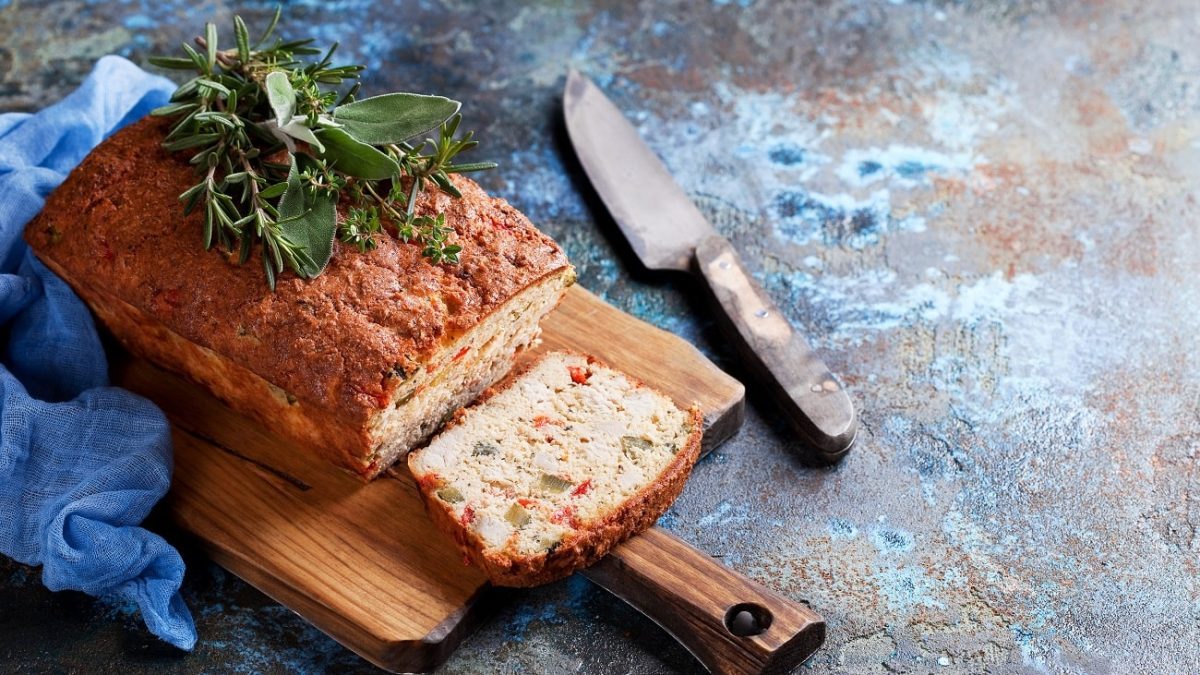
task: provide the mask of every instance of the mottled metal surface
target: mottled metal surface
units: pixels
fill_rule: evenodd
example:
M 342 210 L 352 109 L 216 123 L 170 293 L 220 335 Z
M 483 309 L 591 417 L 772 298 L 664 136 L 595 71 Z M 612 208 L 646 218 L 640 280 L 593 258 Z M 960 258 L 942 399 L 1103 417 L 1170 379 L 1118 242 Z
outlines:
M 504 165 L 483 182 L 525 211 L 568 248 L 586 286 L 628 311 L 692 340 L 737 375 L 693 281 L 642 271 L 581 179 L 558 122 L 558 97 L 568 64 L 593 77 L 631 116 L 721 232 L 731 238 L 769 291 L 846 381 L 861 410 L 863 428 L 857 448 L 836 469 L 805 469 L 759 399 L 741 436 L 701 463 L 664 525 L 744 573 L 816 608 L 829 620 L 829 642 L 805 667 L 813 672 L 1200 672 L 1200 603 L 1196 573 L 1200 516 L 1200 312 L 1200 239 L 1196 201 L 1200 175 L 1200 23 L 1193 0 L 1098 2 L 704 2 L 496 3 L 315 1 L 290 4 L 291 29 L 310 22 L 371 66 L 367 90 L 431 90 L 463 99 L 490 156 Z M 175 654 L 148 637 L 128 607 L 42 590 L 35 570 L 0 563 L 0 662 L 19 671 L 98 669 L 106 672 L 356 670 L 365 664 L 242 583 L 193 555 L 185 587 L 202 636 L 194 655 Z M 207 17 L 227 20 L 236 2 L 0 2 L 0 109 L 36 109 L 65 95 L 104 52 L 141 59 L 184 38 Z M 581 579 L 528 592 L 464 644 L 445 669 L 447 673 L 692 671 L 697 666 L 651 624 Z M 268 5 L 248 2 L 243 14 L 262 17 Z

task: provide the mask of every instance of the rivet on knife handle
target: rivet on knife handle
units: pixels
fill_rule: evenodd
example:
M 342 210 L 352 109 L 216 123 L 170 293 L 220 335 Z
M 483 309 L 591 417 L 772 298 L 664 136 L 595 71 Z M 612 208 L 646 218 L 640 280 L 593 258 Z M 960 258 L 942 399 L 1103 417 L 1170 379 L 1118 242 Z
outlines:
M 826 462 L 836 461 L 848 451 L 856 436 L 857 420 L 852 402 L 838 381 L 805 341 L 785 319 L 763 290 L 747 272 L 734 248 L 722 236 L 711 236 L 702 241 L 696 248 L 697 264 L 738 337 L 750 363 L 755 366 L 761 383 L 769 388 L 772 398 L 815 453 L 815 460 Z
M 826 628 L 823 618 L 804 605 L 776 593 L 728 568 L 657 526 L 619 545 L 597 564 L 582 571 L 583 575 L 626 601 L 668 631 L 714 675 L 757 675 L 792 672 L 824 642 Z

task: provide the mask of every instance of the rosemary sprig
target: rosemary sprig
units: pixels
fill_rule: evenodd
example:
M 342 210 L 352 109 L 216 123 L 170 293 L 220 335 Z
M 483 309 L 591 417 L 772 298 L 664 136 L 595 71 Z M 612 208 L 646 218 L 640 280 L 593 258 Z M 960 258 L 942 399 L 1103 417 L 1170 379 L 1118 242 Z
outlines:
M 379 236 L 390 232 L 405 242 L 416 241 L 432 264 L 457 264 L 462 247 L 454 242 L 443 214 L 416 216 L 415 207 L 421 193 L 431 185 L 453 196 L 462 197 L 448 175 L 494 168 L 495 163 L 455 163 L 456 156 L 477 146 L 471 131 L 457 138 L 460 103 L 443 97 L 398 92 L 357 100 L 362 65 L 333 65 L 337 42 L 325 51 L 314 48 L 311 39 L 286 41 L 274 36 L 282 12 L 280 7 L 262 35 L 254 41 L 241 17 L 234 17 L 234 46 L 221 50 L 215 25 L 206 23 L 204 35 L 183 46 L 183 56 L 150 57 L 152 64 L 195 74 L 175 91 L 169 103 L 151 114 L 176 119 L 163 144 L 169 151 L 189 153 L 199 181 L 180 195 L 185 215 L 203 208 L 202 242 L 206 249 L 216 246 L 245 262 L 258 250 L 269 287 L 274 290 L 278 276 L 288 268 L 305 279 L 321 274 L 332 254 L 334 238 L 365 252 L 377 246 Z M 348 201 L 347 216 L 339 223 L 335 207 L 339 201 Z M 436 137 L 413 140 L 435 130 Z M 308 63 L 302 58 L 318 55 L 319 59 Z

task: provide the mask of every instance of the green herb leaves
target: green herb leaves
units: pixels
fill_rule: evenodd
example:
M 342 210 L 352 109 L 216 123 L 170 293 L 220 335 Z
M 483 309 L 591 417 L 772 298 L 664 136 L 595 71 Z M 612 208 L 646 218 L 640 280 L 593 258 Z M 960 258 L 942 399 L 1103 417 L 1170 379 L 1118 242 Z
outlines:
M 269 103 L 275 115 L 277 123 L 281 127 L 290 122 L 294 114 L 296 102 L 296 95 L 285 71 L 273 71 L 264 77 L 264 87 L 267 93 Z
M 321 129 L 319 136 L 325 141 L 325 146 L 319 157 L 330 162 L 333 168 L 349 176 L 370 180 L 381 180 L 398 177 L 401 169 L 394 159 L 372 146 L 359 140 L 341 128 L 332 127 Z
M 377 209 L 371 207 L 365 208 L 351 207 L 345 221 L 339 231 L 339 238 L 345 243 L 355 245 L 362 253 L 377 247 L 377 236 L 382 227 Z
M 208 23 L 193 47 L 185 43 L 182 57 L 150 57 L 150 62 L 164 68 L 191 71 L 196 75 L 176 89 L 169 103 L 151 114 L 176 119 L 163 144 L 169 151 L 186 153 L 200 180 L 180 195 L 185 214 L 203 209 L 202 245 L 237 252 L 240 263 L 259 251 L 268 285 L 273 290 L 279 275 L 289 268 L 304 279 L 322 274 L 333 254 L 335 238 L 364 252 L 376 247 L 380 236 L 389 231 L 404 242 L 415 241 L 432 264 L 457 264 L 461 248 L 443 214 L 420 214 L 417 209 L 418 196 L 431 184 L 454 197 L 461 197 L 449 174 L 493 168 L 494 163 L 454 163 L 455 156 L 476 146 L 471 133 L 456 138 L 460 103 L 443 97 L 398 92 L 355 101 L 361 65 L 332 65 L 336 42 L 316 62 L 306 63 L 298 57 L 322 54 L 306 40 L 285 41 L 277 38 L 269 45 L 282 11 L 278 10 L 263 36 L 253 43 L 242 19 L 234 17 L 234 48 L 220 50 L 216 26 Z M 347 217 L 338 221 L 337 204 L 347 201 Z M 437 138 L 412 139 L 437 129 Z
M 336 196 L 326 191 L 308 191 L 302 182 L 293 155 L 285 190 L 279 203 L 279 223 L 284 237 L 303 250 L 304 255 L 300 257 L 297 271 L 302 277 L 313 278 L 323 272 L 332 255 L 333 243 L 337 228 L 336 215 Z
M 324 152 L 325 148 L 309 126 L 307 117 L 294 114 L 297 101 L 296 92 L 284 71 L 273 71 L 264 78 L 264 84 L 270 105 L 275 116 L 276 129 L 271 129 L 272 133 L 285 143 L 291 153 L 295 151 L 294 139 L 305 142 L 317 149 L 318 152 Z
M 334 119 L 348 133 L 358 140 L 371 145 L 399 144 L 437 128 L 459 111 L 461 103 L 443 97 L 405 93 L 391 93 L 360 100 L 338 107 L 334 113 Z

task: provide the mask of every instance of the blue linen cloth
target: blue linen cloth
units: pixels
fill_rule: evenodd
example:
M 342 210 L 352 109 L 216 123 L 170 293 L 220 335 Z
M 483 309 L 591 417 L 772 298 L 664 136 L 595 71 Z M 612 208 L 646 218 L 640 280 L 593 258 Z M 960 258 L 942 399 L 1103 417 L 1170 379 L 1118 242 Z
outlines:
M 178 647 L 191 650 L 196 640 L 195 626 L 179 592 L 185 568 L 180 555 L 164 539 L 138 526 L 168 489 L 172 470 L 172 448 L 167 420 L 155 406 L 130 392 L 108 386 L 107 361 L 90 313 L 73 291 L 31 255 L 20 235 L 25 224 L 42 209 L 44 199 L 94 146 L 115 130 L 165 103 L 174 87 L 169 80 L 147 74 L 125 59 L 110 56 L 102 58 L 82 86 L 62 101 L 37 114 L 0 114 L 0 312 L 0 321 L 9 336 L 0 353 L 0 552 L 27 565 L 41 565 L 44 584 L 52 590 L 70 589 L 135 601 L 151 633 Z

